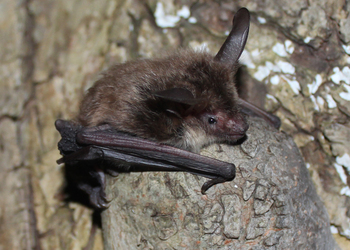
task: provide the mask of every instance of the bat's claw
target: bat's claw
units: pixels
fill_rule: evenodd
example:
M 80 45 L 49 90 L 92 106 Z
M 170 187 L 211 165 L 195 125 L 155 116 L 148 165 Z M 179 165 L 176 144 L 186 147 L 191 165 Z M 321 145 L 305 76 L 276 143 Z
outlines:
M 228 180 L 226 179 L 221 177 L 217 177 L 219 178 L 212 179 L 204 183 L 201 189 L 201 193 L 204 195 L 207 190 L 214 185 L 225 182 L 226 181 Z
M 89 196 L 89 199 L 92 206 L 98 209 L 105 209 L 109 207 L 109 205 L 110 201 L 107 199 L 106 194 L 103 189 L 99 186 L 95 187 L 93 187 L 87 184 L 81 184 L 80 183 L 79 188 L 86 192 Z
M 112 169 L 108 168 L 107 169 L 106 167 L 105 172 L 113 177 L 117 177 L 119 174 L 120 173 Z
M 91 197 L 90 195 L 90 200 L 93 204 L 94 205 L 99 209 L 105 209 L 109 207 L 110 200 L 107 199 L 106 194 L 102 188 L 100 187 L 97 188 L 100 190 L 96 190 L 95 195 L 96 193 L 95 197 Z

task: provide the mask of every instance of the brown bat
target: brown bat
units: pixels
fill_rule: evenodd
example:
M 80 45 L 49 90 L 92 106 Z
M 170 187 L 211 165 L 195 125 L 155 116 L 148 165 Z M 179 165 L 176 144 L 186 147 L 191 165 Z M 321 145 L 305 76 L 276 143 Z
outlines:
M 277 117 L 257 108 L 238 97 L 235 85 L 235 75 L 238 68 L 238 60 L 244 48 L 248 36 L 250 19 L 249 11 L 243 7 L 234 16 L 232 31 L 215 57 L 207 53 L 182 50 L 171 56 L 159 59 L 146 59 L 116 65 L 107 70 L 88 92 L 82 102 L 79 114 L 75 122 L 56 120 L 56 127 L 62 135 L 59 148 L 63 157 L 57 162 L 71 164 L 94 162 L 94 168 L 88 170 L 98 181 L 98 185 L 92 186 L 84 182 L 79 186 L 90 195 L 91 201 L 95 206 L 102 208 L 107 205 L 104 192 L 104 172 L 113 173 L 123 171 L 184 171 L 210 178 L 202 187 L 202 193 L 215 184 L 231 180 L 235 178 L 235 165 L 202 156 L 197 154 L 203 146 L 218 142 L 233 143 L 244 137 L 248 127 L 245 117 L 246 114 L 260 116 L 277 129 L 281 123 Z

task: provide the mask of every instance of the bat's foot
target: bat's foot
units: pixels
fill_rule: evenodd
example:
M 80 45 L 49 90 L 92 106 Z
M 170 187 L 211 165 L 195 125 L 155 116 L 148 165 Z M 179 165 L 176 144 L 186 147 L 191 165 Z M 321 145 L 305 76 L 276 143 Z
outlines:
M 83 183 L 78 185 L 79 188 L 87 193 L 89 196 L 90 201 L 91 205 L 98 209 L 104 209 L 108 208 L 110 201 L 107 199 L 106 194 L 102 188 L 101 186 L 93 187 L 87 184 Z

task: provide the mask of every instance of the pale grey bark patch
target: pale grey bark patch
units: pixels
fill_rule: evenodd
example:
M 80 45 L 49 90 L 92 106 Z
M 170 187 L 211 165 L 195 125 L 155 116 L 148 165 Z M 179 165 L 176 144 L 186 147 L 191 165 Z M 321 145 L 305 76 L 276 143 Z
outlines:
M 103 212 L 103 229 L 105 236 L 106 250 L 116 246 L 120 249 L 138 249 L 137 239 L 142 238 L 148 245 L 158 249 L 174 248 L 175 249 L 247 249 L 254 244 L 254 249 L 283 249 L 287 248 L 310 249 L 332 249 L 336 247 L 329 228 L 329 219 L 323 204 L 316 193 L 307 170 L 298 149 L 290 137 L 270 127 L 259 119 L 250 118 L 250 127 L 247 140 L 240 145 L 234 146 L 222 145 L 222 151 L 218 152 L 215 146 L 205 149 L 203 153 L 237 165 L 237 176 L 233 181 L 217 185 L 207 191 L 207 195 L 201 195 L 200 188 L 204 178 L 185 173 L 142 173 L 122 174 L 117 178 L 109 178 L 107 189 L 108 197 L 112 199 L 110 208 Z M 137 188 L 133 188 L 134 182 L 138 183 Z M 166 243 L 166 248 L 157 248 Z

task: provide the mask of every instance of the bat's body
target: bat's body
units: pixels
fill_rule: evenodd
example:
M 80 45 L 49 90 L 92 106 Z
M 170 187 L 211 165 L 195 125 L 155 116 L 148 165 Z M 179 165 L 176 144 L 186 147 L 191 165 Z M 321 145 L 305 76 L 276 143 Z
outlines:
M 248 126 L 238 104 L 238 97 L 234 82 L 236 66 L 226 65 L 216 60 L 209 54 L 186 50 L 167 58 L 155 60 L 141 60 L 134 62 L 116 65 L 109 69 L 95 84 L 89 91 L 82 103 L 78 122 L 84 126 L 96 126 L 107 123 L 117 130 L 121 131 L 140 137 L 192 151 L 197 152 L 205 145 L 215 142 L 233 142 L 244 136 Z
M 88 92 L 82 103 L 79 115 L 75 123 L 58 120 L 56 126 L 62 136 L 59 147 L 64 157 L 59 161 L 69 163 L 102 160 L 115 163 L 115 169 L 109 165 L 108 171 L 116 172 L 121 166 L 128 171 L 145 170 L 185 171 L 213 179 L 202 186 L 202 193 L 214 184 L 234 179 L 235 175 L 235 165 L 205 157 L 188 151 L 199 152 L 203 146 L 217 142 L 233 143 L 244 136 L 248 126 L 244 114 L 261 116 L 275 127 L 279 127 L 279 119 L 255 107 L 239 98 L 235 86 L 235 76 L 238 66 L 238 60 L 244 48 L 249 29 L 249 11 L 241 8 L 235 15 L 232 31 L 215 58 L 207 53 L 183 50 L 171 56 L 161 59 L 148 59 L 116 65 L 107 70 Z M 98 196 L 104 197 L 103 188 L 90 188 L 86 183 L 80 186 L 90 194 L 92 202 L 99 207 L 103 207 L 107 204 Z M 93 173 L 103 187 L 103 172 L 97 171 Z

